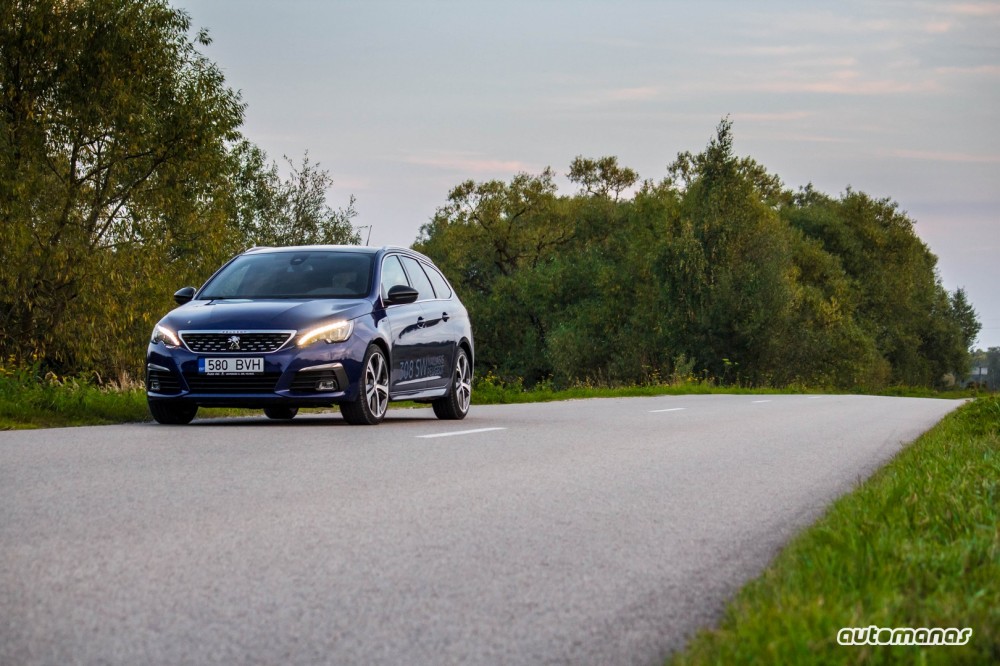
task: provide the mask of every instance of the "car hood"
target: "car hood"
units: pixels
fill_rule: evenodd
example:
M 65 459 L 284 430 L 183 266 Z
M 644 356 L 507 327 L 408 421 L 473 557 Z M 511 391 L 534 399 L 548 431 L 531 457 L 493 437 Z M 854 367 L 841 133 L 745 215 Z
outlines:
M 162 323 L 176 331 L 197 330 L 293 330 L 300 331 L 322 323 L 337 319 L 349 320 L 372 312 L 372 304 L 364 300 L 336 300 L 332 299 L 310 300 L 281 299 L 269 300 L 227 300 L 195 300 L 175 309 L 164 318 Z

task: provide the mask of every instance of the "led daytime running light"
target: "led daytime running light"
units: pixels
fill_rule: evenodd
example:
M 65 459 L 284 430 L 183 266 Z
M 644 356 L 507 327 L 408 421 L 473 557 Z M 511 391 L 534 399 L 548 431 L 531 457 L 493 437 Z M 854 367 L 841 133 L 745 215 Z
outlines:
M 329 343 L 336 342 L 341 342 L 347 340 L 353 332 L 353 321 L 338 321 L 333 323 L 317 327 L 308 331 L 301 336 L 298 341 L 298 346 L 305 346 L 317 340 L 321 339 Z
M 159 324 L 157 324 L 154 328 L 152 339 L 153 343 L 162 342 L 169 346 L 176 347 L 180 347 L 181 343 L 177 335 L 171 330 Z

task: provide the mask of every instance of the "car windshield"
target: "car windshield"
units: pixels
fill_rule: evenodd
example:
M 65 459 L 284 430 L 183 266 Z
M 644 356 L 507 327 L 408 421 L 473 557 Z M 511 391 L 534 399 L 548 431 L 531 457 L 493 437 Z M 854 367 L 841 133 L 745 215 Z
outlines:
M 369 294 L 371 282 L 373 255 L 350 252 L 318 251 L 274 252 L 242 255 L 236 258 L 206 284 L 199 295 L 199 299 L 272 299 L 363 298 Z

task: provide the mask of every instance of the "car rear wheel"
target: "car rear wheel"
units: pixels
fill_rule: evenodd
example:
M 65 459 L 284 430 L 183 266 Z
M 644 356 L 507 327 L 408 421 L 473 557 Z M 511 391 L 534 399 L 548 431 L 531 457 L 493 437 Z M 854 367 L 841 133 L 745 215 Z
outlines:
M 182 425 L 190 423 L 194 418 L 198 409 L 197 405 L 182 403 L 176 403 L 159 400 L 148 400 L 148 407 L 155 421 L 161 424 L 178 425 Z
M 341 411 L 344 418 L 350 425 L 376 425 L 382 421 L 387 410 L 389 394 L 389 367 L 384 353 L 379 346 L 373 344 L 368 347 L 363 362 L 363 370 L 360 382 L 360 388 L 358 396 L 354 402 L 341 404 Z
M 471 402 L 472 380 L 472 367 L 465 349 L 459 348 L 456 359 L 451 389 L 448 395 L 442 398 L 435 400 L 432 404 L 435 414 L 439 419 L 450 420 L 463 420 L 468 413 Z
M 295 417 L 299 410 L 297 407 L 277 406 L 264 408 L 264 413 L 269 419 L 278 420 L 290 420 Z

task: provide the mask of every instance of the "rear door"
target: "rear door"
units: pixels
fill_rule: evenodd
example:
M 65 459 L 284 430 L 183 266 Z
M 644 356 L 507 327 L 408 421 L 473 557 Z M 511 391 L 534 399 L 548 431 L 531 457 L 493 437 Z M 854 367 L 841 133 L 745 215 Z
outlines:
M 426 345 L 425 321 L 423 305 L 419 301 L 408 304 L 387 305 L 385 311 L 391 334 L 390 385 L 390 393 L 395 394 L 402 392 L 420 390 L 426 383 L 425 378 L 418 373 L 418 362 Z M 386 303 L 389 289 L 397 285 L 411 285 L 400 262 L 399 255 L 389 255 L 383 258 L 380 288 L 383 303 Z
M 452 375 L 452 367 L 457 340 L 454 324 L 449 323 L 453 315 L 449 311 L 450 289 L 447 295 L 437 293 L 440 288 L 434 287 L 428 273 L 433 270 L 415 259 L 405 255 L 400 258 L 410 280 L 411 285 L 419 291 L 421 295 L 418 300 L 423 306 L 424 325 L 421 346 L 417 353 L 417 369 L 425 381 L 424 388 L 431 389 L 448 387 Z

